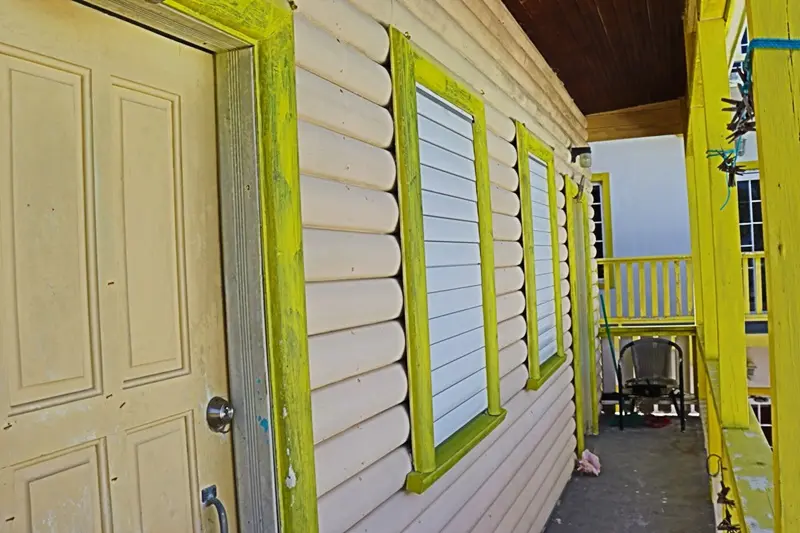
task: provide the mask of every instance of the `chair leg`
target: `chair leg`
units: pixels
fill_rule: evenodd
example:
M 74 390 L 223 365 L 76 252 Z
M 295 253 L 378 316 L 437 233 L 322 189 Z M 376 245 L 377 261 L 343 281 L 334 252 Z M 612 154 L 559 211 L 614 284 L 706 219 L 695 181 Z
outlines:
M 624 396 L 620 392 L 619 401 L 619 426 L 620 432 L 624 430 L 625 403 Z

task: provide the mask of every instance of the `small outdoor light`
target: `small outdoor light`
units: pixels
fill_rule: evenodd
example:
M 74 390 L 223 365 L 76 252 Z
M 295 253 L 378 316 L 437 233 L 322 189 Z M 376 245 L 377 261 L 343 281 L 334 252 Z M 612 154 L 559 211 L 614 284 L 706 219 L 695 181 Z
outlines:
M 571 161 L 573 163 L 577 160 L 581 168 L 587 169 L 591 167 L 592 161 L 591 153 L 591 149 L 588 145 L 584 147 L 576 147 L 570 148 L 571 156 Z

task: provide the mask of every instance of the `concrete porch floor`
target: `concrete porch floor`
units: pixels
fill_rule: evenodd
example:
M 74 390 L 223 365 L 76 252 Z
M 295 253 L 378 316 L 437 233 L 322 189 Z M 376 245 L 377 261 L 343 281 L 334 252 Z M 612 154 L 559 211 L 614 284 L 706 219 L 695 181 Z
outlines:
M 714 516 L 710 500 L 701 422 L 697 417 L 688 419 L 686 432 L 681 434 L 679 421 L 675 418 L 666 428 L 628 427 L 621 433 L 617 427 L 611 427 L 613 419 L 605 416 L 601 421 L 599 436 L 587 438 L 587 448 L 599 456 L 602 468 L 600 477 L 574 476 L 567 487 L 559 505 L 554 511 L 545 533 L 698 533 L 715 531 Z

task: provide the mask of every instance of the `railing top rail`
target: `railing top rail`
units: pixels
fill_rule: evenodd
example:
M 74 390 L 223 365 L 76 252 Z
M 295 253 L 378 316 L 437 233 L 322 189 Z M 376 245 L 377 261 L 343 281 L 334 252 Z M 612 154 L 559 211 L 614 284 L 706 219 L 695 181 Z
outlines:
M 742 256 L 745 257 L 765 257 L 765 252 L 763 251 L 759 251 L 757 252 L 742 252 Z
M 691 261 L 691 255 L 661 255 L 659 256 L 643 256 L 621 257 L 606 258 L 598 259 L 598 263 L 615 263 L 638 262 L 667 261 L 673 261 L 677 260 L 684 261 Z

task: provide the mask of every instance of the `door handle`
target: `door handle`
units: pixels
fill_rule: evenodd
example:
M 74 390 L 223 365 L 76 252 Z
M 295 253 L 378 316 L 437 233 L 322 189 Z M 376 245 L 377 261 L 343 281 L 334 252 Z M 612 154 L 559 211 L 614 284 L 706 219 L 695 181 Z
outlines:
M 228 400 L 215 395 L 208 403 L 206 414 L 207 423 L 212 431 L 220 433 L 227 433 L 230 429 L 231 424 L 234 416 L 234 409 Z
M 216 485 L 212 485 L 201 490 L 201 502 L 206 507 L 213 505 L 218 513 L 220 533 L 229 533 L 228 520 L 227 513 L 224 504 L 217 497 L 217 489 Z

